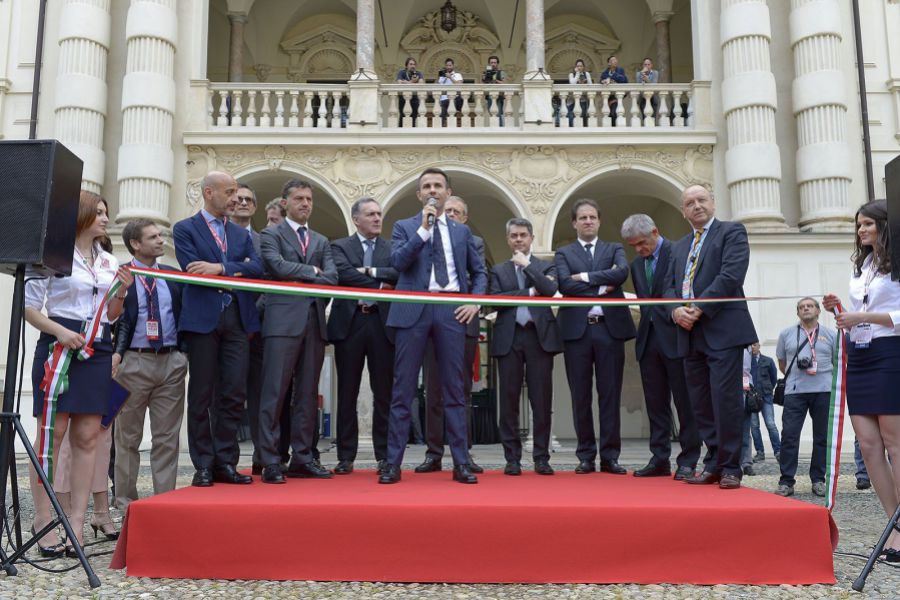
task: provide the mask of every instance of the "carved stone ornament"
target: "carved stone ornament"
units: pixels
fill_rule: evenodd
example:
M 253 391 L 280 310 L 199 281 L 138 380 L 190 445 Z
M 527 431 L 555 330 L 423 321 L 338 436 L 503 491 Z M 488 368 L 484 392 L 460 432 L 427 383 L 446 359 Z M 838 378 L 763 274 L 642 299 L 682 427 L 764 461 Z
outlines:
M 446 58 L 452 58 L 455 63 L 455 70 L 467 77 L 479 74 L 486 64 L 488 56 L 499 53 L 500 39 L 496 34 L 478 23 L 480 18 L 472 12 L 460 10 L 457 14 L 457 28 L 448 33 L 441 28 L 439 11 L 433 11 L 423 16 L 416 23 L 400 40 L 401 55 L 414 57 L 417 61 L 418 67 L 428 79 L 436 78 L 438 70 L 443 69 Z M 390 74 L 392 80 L 396 72 Z
M 580 25 L 576 23 L 568 23 L 545 33 L 545 57 L 546 71 L 553 79 L 565 79 L 572 70 L 576 59 L 580 58 L 584 60 L 586 70 L 592 74 L 592 78 L 596 81 L 601 71 L 606 68 L 606 60 L 609 55 L 617 51 L 621 47 L 621 42 L 611 35 L 606 35 Z
M 326 24 L 281 41 L 280 48 L 289 56 L 288 79 L 301 84 L 309 79 L 332 79 L 336 81 L 346 81 L 354 70 L 356 46 L 355 33 L 331 24 Z

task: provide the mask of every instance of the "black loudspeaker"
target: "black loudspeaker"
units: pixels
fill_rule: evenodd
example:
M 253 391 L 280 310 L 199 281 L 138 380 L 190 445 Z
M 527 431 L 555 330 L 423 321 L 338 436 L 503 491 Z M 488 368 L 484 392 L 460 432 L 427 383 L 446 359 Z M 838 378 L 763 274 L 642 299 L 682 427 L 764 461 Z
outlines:
M 83 162 L 57 140 L 0 140 L 0 240 L 0 272 L 14 274 L 17 265 L 22 264 L 35 267 L 41 273 L 71 275 Z

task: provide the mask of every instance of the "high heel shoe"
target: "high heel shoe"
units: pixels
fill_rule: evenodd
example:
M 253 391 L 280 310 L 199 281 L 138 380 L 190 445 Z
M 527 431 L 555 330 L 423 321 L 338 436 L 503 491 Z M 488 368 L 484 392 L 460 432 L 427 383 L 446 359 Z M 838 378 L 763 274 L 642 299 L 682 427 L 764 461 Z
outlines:
M 95 540 L 101 532 L 105 536 L 107 540 L 117 540 L 119 537 L 119 531 L 115 530 L 115 525 L 111 519 L 108 512 L 98 512 L 94 511 L 90 522 L 90 526 L 94 532 Z
M 39 549 L 41 556 L 45 558 L 58 558 L 63 556 L 67 550 L 63 543 L 58 543 L 52 546 L 43 547 L 38 540 L 36 544 Z M 36 536 L 36 531 L 33 523 L 32 525 L 31 530 L 31 535 Z

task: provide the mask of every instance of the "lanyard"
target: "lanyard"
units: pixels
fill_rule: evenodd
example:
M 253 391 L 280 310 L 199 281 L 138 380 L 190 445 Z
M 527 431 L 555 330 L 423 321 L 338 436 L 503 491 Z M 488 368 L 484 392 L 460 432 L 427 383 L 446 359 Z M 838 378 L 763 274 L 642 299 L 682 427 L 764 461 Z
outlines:
M 148 310 L 148 315 L 152 320 L 153 314 L 152 292 L 156 289 L 157 280 L 152 277 L 152 285 L 148 285 L 145 277 L 138 275 L 135 277 L 142 285 L 146 291 Z M 133 259 L 131 263 L 134 266 L 138 266 Z
M 799 347 L 799 331 L 802 329 L 808 340 L 811 353 L 811 357 L 813 364 L 816 364 L 816 345 L 818 337 L 819 331 L 819 326 L 817 325 L 812 334 L 798 324 L 798 334 L 797 338 Z
M 307 250 L 310 242 L 310 234 L 309 229 L 306 225 L 301 225 L 296 231 L 298 239 L 301 249 L 303 258 L 305 258 L 307 254 Z M 301 236 L 299 231 L 303 228 L 307 228 L 306 229 L 305 235 Z
M 869 288 L 877 274 L 877 270 L 874 263 L 874 258 L 866 275 L 864 282 L 864 293 L 862 301 L 862 312 L 866 312 L 869 302 Z
M 87 260 L 76 246 L 75 250 L 89 274 L 93 282 L 92 293 L 92 303 L 91 314 L 96 313 L 97 303 L 97 298 L 99 291 L 99 278 L 91 263 Z M 93 260 L 93 248 L 92 246 L 91 255 Z
M 215 230 L 211 225 L 209 221 L 205 221 L 217 245 L 224 256 L 227 254 L 227 232 L 226 234 L 228 220 L 226 216 L 223 219 L 223 238 L 220 238 Z

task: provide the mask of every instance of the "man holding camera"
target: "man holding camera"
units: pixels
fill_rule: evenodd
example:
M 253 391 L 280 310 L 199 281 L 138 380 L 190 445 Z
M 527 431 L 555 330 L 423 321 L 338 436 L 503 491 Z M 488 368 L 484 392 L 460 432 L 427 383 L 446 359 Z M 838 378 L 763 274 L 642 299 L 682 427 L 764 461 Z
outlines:
M 445 68 L 439 71 L 438 84 L 443 85 L 455 85 L 463 83 L 463 75 L 454 71 L 455 65 L 453 58 L 447 58 L 445 61 Z M 440 95 L 441 117 L 445 127 L 447 123 L 446 120 L 448 116 L 449 98 L 447 94 Z M 455 111 L 458 112 L 462 111 L 463 101 L 461 94 L 457 93 L 454 98 L 454 103 Z
M 639 84 L 658 84 L 659 72 L 653 69 L 653 63 L 651 58 L 647 57 L 643 61 L 641 70 L 636 71 L 635 82 Z M 659 97 L 658 93 L 654 93 L 651 97 L 652 116 L 655 120 L 659 107 Z M 646 100 L 643 95 L 638 98 L 638 104 L 641 114 L 644 114 L 646 104 Z
M 396 80 L 397 84 L 423 84 L 425 80 L 424 76 L 421 71 L 416 70 L 417 64 L 416 60 L 412 57 L 408 57 L 405 64 L 405 68 L 400 70 L 397 75 Z M 417 93 L 413 93 L 410 101 L 412 125 L 415 128 L 420 100 Z M 400 118 L 399 123 L 402 128 L 404 118 L 403 115 L 406 102 L 404 97 L 400 95 L 399 102 L 399 112 Z
M 836 339 L 836 331 L 819 324 L 820 307 L 817 300 L 806 296 L 797 303 L 797 312 L 800 322 L 781 331 L 777 342 L 776 355 L 781 371 L 785 373 L 785 386 L 780 463 L 781 476 L 776 494 L 787 497 L 793 495 L 798 459 L 799 438 L 807 412 L 813 420 L 813 448 L 810 466 L 810 476 L 813 494 L 822 497 L 826 495 L 825 474 L 826 444 L 832 375 L 832 360 Z
M 488 84 L 500 84 L 505 83 L 506 77 L 506 72 L 499 68 L 499 58 L 493 54 L 488 60 L 488 64 L 483 75 L 483 83 Z M 501 91 L 497 96 L 497 111 L 499 119 L 499 126 L 504 127 L 504 117 L 505 95 Z M 489 94 L 486 96 L 487 102 L 488 113 L 490 113 L 493 102 L 493 97 Z

